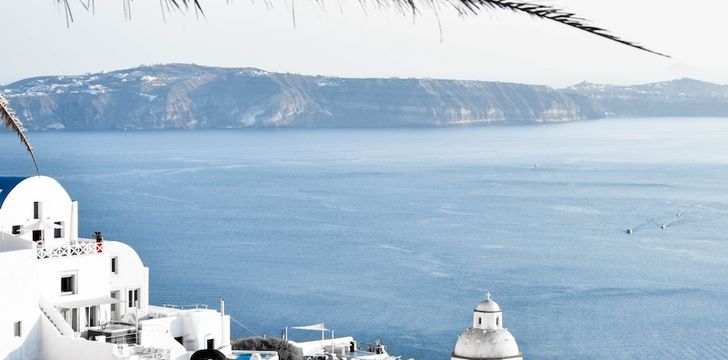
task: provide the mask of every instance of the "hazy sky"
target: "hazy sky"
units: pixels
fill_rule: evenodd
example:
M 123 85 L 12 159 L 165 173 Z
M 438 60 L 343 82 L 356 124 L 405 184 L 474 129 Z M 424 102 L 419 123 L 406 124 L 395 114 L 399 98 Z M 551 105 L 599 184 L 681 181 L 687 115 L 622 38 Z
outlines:
M 75 9 L 76 21 L 67 29 L 65 19 L 54 0 L 1 0 L 0 21 L 3 31 L 3 48 L 0 54 L 0 85 L 31 76 L 107 71 L 145 64 L 181 62 L 215 66 L 256 67 L 272 71 L 357 77 L 420 77 L 507 81 L 543 84 L 559 87 L 583 81 L 610 83 L 636 83 L 688 76 L 728 84 L 728 47 L 725 39 L 728 34 L 728 1 L 694 0 L 687 3 L 674 0 L 556 0 L 545 2 L 573 11 L 620 36 L 673 56 L 667 59 L 629 48 L 558 24 L 501 11 L 491 11 L 482 16 L 461 18 L 447 8 L 439 9 L 444 38 L 441 44 L 437 21 L 432 11 L 423 8 L 420 16 L 414 19 L 392 10 L 378 9 L 371 5 L 364 11 L 357 0 L 323 0 L 324 9 L 313 0 L 295 0 L 296 29 L 292 23 L 291 0 L 269 0 L 274 8 L 269 8 L 263 0 L 233 0 L 229 5 L 221 0 L 202 0 L 207 18 L 199 20 L 193 15 L 172 15 L 164 23 L 158 0 L 137 0 L 132 3 L 132 21 L 125 20 L 122 0 L 96 0 L 96 15 L 84 12 L 76 0 L 70 0 Z

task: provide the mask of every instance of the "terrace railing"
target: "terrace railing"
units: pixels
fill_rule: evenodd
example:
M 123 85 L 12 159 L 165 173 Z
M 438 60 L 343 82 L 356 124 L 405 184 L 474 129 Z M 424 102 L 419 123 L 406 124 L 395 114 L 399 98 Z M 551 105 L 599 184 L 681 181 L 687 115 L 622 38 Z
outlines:
M 73 243 L 53 248 L 46 248 L 44 247 L 36 249 L 38 259 L 43 259 L 58 258 L 70 256 L 75 256 L 99 254 L 103 253 L 103 242 L 96 242 L 81 241 Z

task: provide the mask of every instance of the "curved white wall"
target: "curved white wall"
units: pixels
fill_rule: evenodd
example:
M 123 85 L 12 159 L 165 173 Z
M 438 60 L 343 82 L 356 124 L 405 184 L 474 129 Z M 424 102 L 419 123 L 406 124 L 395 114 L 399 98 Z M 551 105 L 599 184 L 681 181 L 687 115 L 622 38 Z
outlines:
M 140 308 L 138 311 L 139 316 L 148 314 L 149 295 L 148 280 L 148 268 L 145 267 L 136 251 L 128 245 L 120 242 L 112 241 L 104 241 L 104 252 L 108 257 L 108 271 L 110 274 L 110 291 L 119 291 L 123 302 L 119 303 L 121 313 L 125 313 L 128 309 L 128 290 L 140 289 L 140 297 L 139 302 Z M 111 259 L 115 257 L 117 260 L 117 273 L 111 273 Z
M 54 239 L 54 229 L 44 230 L 45 246 L 50 248 L 59 246 L 77 237 L 77 219 L 73 219 L 73 203 L 67 192 L 55 179 L 44 176 L 34 176 L 23 180 L 8 193 L 0 208 L 0 232 L 12 235 L 12 227 L 17 225 L 22 226 L 27 226 L 38 220 L 34 219 L 34 202 L 41 202 L 40 218 L 50 223 L 62 221 L 64 229 L 61 239 Z M 32 231 L 22 231 L 19 237 L 32 242 Z

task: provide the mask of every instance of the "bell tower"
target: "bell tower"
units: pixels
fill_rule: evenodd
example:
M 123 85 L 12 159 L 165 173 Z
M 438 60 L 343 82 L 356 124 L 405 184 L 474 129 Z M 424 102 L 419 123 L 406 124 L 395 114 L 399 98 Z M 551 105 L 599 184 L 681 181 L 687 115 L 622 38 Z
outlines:
M 502 317 L 502 312 L 498 304 L 491 299 L 491 295 L 488 291 L 486 295 L 486 299 L 478 305 L 474 311 L 473 324 L 474 329 L 494 330 L 503 328 Z

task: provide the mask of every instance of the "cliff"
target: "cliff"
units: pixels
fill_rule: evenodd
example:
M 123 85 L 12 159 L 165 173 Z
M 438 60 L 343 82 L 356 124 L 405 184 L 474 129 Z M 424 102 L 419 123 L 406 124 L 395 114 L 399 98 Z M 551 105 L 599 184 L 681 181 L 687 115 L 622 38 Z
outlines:
M 521 124 L 581 120 L 600 116 L 588 105 L 591 100 L 580 94 L 564 93 L 542 86 L 489 82 L 421 79 L 354 79 L 272 73 L 250 68 L 215 68 L 192 65 L 172 64 L 143 67 L 106 73 L 71 76 L 30 78 L 0 88 L 30 129 L 174 129 L 265 127 L 374 127 L 397 126 L 444 126 L 500 123 Z
M 688 79 L 629 87 L 583 83 L 564 89 L 554 89 L 544 86 L 494 82 L 421 79 L 356 79 L 276 73 L 250 68 L 219 68 L 182 64 L 167 64 L 85 75 L 29 78 L 0 88 L 0 92 L 7 98 L 31 130 L 69 129 L 76 130 L 183 129 L 265 127 L 346 127 L 457 126 L 491 124 L 533 124 L 594 119 L 609 116 L 728 116 L 728 87 Z

